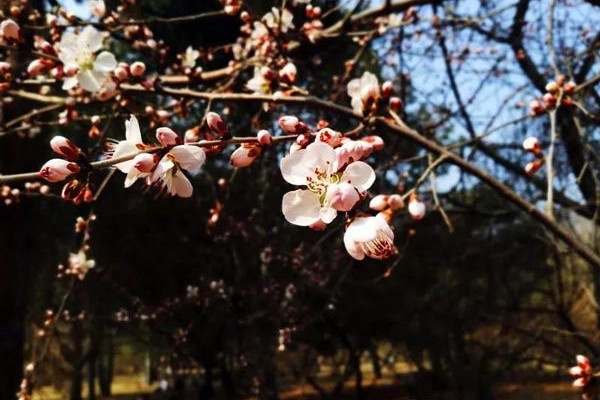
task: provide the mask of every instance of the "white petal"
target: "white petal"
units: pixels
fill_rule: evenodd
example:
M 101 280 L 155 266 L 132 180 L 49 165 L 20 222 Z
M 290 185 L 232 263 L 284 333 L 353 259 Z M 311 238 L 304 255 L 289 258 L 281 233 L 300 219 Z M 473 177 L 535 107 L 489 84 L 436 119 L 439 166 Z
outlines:
M 374 217 L 359 217 L 354 220 L 348 227 L 345 234 L 345 238 L 348 237 L 348 240 L 355 242 L 367 242 L 372 240 L 376 238 L 378 233 L 377 227 L 377 223 Z
M 139 125 L 137 118 L 132 114 L 129 121 L 125 120 L 126 131 L 125 135 L 127 140 L 134 143 L 142 143 L 141 133 Z
M 188 178 L 184 175 L 182 171 L 178 171 L 172 178 L 169 183 L 170 183 L 168 190 L 173 195 L 177 195 L 181 197 L 187 198 L 192 196 L 193 191 L 193 187 L 191 183 Z
M 360 191 L 363 192 L 367 190 L 371 187 L 375 180 L 376 176 L 374 171 L 371 166 L 361 161 L 357 161 L 352 163 L 347 166 L 342 176 L 341 181 L 349 183 L 355 187 Z
M 199 169 L 204 163 L 206 159 L 206 154 L 204 150 L 196 146 L 186 145 L 179 145 L 170 150 L 170 152 L 174 157 L 177 163 L 184 169 L 189 171 L 193 171 Z
M 149 181 L 153 182 L 166 176 L 175 165 L 174 164 L 169 158 L 165 156 L 160 161 L 152 174 Z
M 348 83 L 347 88 L 347 92 L 350 97 L 356 97 L 360 95 L 361 84 L 361 80 L 359 79 L 353 79 Z
M 331 223 L 336 217 L 337 216 L 337 212 L 334 208 L 330 207 L 322 207 L 320 210 L 320 217 L 323 222 L 327 224 Z
M 309 191 L 300 189 L 299 190 L 287 192 L 283 197 L 282 202 L 282 211 L 287 221 L 293 224 L 301 226 L 308 226 L 320 220 L 321 218 L 320 211 L 321 207 L 317 196 Z
M 385 219 L 383 215 L 378 213 L 375 218 L 376 225 L 379 231 L 386 235 L 391 241 L 394 241 L 394 233 L 390 226 Z
M 306 185 L 307 181 L 306 177 L 313 176 L 314 168 L 306 163 L 305 160 L 306 149 L 301 149 L 285 156 L 281 162 L 280 167 L 283 178 L 289 183 L 296 185 Z
M 306 147 L 305 162 L 313 172 L 311 176 L 313 176 L 315 168 L 318 168 L 320 172 L 327 172 L 331 173 L 336 172 L 337 168 L 335 150 L 328 144 L 321 142 L 314 142 Z
M 110 72 L 114 70 L 117 66 L 117 61 L 115 57 L 111 52 L 103 51 L 97 56 L 94 62 L 93 67 L 94 70 L 104 72 Z
M 126 155 L 134 154 L 139 151 L 133 142 L 127 141 L 122 141 L 117 144 L 113 154 L 112 158 L 117 158 Z M 115 165 L 120 171 L 124 173 L 129 173 L 130 169 L 134 169 L 135 161 L 132 159 Z
M 85 70 L 78 73 L 77 78 L 79 83 L 83 89 L 92 92 L 96 92 L 101 89 L 103 75 L 95 71 L 89 70 Z
M 348 236 L 346 231 L 346 233 L 344 236 L 344 244 L 346 249 L 350 256 L 357 260 L 362 260 L 366 257 L 361 247 Z
M 69 90 L 76 86 L 78 83 L 78 79 L 75 77 L 70 77 L 68 78 L 64 78 L 62 88 L 64 90 Z
M 140 176 L 141 174 L 136 168 L 132 167 L 127 174 L 124 184 L 124 187 L 127 188 L 133 185 L 137 180 Z
M 99 50 L 102 46 L 103 41 L 106 36 L 106 34 L 97 30 L 97 29 L 90 25 L 88 25 L 82 30 L 78 36 L 78 45 L 81 46 L 80 51 L 90 51 L 94 53 Z

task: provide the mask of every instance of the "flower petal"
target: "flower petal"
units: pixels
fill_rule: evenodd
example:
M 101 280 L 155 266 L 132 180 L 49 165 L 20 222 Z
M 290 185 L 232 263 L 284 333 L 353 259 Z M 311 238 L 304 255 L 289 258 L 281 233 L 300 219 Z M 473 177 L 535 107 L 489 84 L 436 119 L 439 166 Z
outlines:
M 122 141 L 117 144 L 113 153 L 112 158 L 116 158 L 130 154 L 134 154 L 138 152 L 138 150 L 134 143 L 129 141 Z M 115 165 L 120 171 L 124 173 L 129 173 L 130 169 L 134 169 L 135 161 L 132 159 Z
M 178 164 L 184 169 L 190 171 L 194 171 L 200 168 L 204 163 L 206 159 L 206 154 L 204 150 L 196 146 L 186 145 L 182 145 L 174 147 L 169 153 L 173 156 Z
M 125 189 L 133 185 L 137 180 L 140 177 L 141 173 L 135 168 L 131 168 L 127 174 L 125 180 L 124 185 Z
M 307 190 L 298 189 L 298 190 L 288 192 L 283 196 L 282 203 L 282 211 L 287 221 L 293 224 L 301 226 L 308 226 L 320 220 L 321 218 L 320 211 L 321 207 L 317 196 L 309 191 Z
M 358 217 L 352 221 L 346 230 L 345 234 L 345 238 L 348 237 L 348 240 L 355 242 L 367 242 L 373 240 L 377 237 L 378 232 L 378 228 L 377 223 L 375 217 Z
M 372 167 L 365 163 L 360 161 L 352 163 L 348 165 L 343 174 L 341 180 L 342 182 L 346 182 L 351 184 L 355 187 L 360 191 L 363 192 L 370 188 L 374 182 L 376 177 L 375 173 Z
M 75 77 L 70 77 L 68 78 L 64 78 L 62 88 L 64 90 L 69 90 L 76 86 L 78 83 L 78 79 Z
M 322 142 L 314 142 L 307 146 L 304 161 L 312 171 L 310 176 L 314 176 L 315 169 L 317 169 L 321 172 L 327 172 L 330 174 L 337 171 L 336 154 L 334 148 L 327 144 Z
M 114 55 L 107 51 L 103 51 L 97 56 L 94 62 L 93 67 L 94 70 L 102 72 L 110 72 L 114 70 L 117 66 L 117 61 Z
M 102 85 L 102 81 L 103 75 L 95 71 L 89 70 L 82 70 L 77 76 L 78 81 L 83 89 L 91 92 L 95 92 L 99 91 Z
M 306 149 L 302 149 L 287 155 L 281 160 L 280 167 L 283 178 L 289 183 L 295 185 L 306 185 L 308 176 L 312 176 L 313 172 L 313 168 L 305 162 L 304 158 L 305 158 Z
M 184 175 L 182 171 L 177 171 L 175 175 L 168 181 L 168 191 L 173 195 L 177 195 L 184 198 L 188 198 L 192 196 L 193 192 L 193 187 L 191 183 L 188 178 Z
M 141 132 L 137 118 L 132 114 L 129 121 L 125 120 L 126 131 L 125 135 L 127 141 L 133 142 L 135 144 L 142 143 Z
M 350 256 L 357 260 L 362 260 L 365 258 L 365 254 L 361 247 L 354 241 L 352 239 L 347 233 L 347 230 L 346 233 L 343 238 L 345 247 Z

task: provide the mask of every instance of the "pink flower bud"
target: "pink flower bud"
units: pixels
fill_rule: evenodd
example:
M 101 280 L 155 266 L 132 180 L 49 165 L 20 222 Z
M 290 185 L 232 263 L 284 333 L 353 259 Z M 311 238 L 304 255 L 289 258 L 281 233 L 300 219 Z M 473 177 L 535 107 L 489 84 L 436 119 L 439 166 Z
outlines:
M 148 173 L 152 171 L 152 170 L 157 164 L 155 156 L 151 154 L 147 153 L 143 153 L 135 156 L 133 160 L 135 168 L 139 171 L 144 173 Z
M 191 143 L 198 142 L 199 140 L 199 127 L 189 128 L 185 133 L 184 138 L 185 143 Z
M 78 74 L 79 70 L 79 67 L 73 64 L 69 64 L 64 67 L 63 70 L 64 75 L 68 77 L 72 77 Z
M 120 81 L 124 81 L 128 78 L 129 74 L 127 69 L 123 67 L 120 66 L 114 69 L 114 74 L 116 78 Z
M 382 85 L 382 94 L 384 98 L 388 98 L 392 95 L 393 91 L 393 85 L 391 81 L 385 81 Z
M 45 70 L 46 69 L 46 65 L 42 60 L 38 59 L 36 59 L 29 64 L 27 68 L 27 71 L 29 75 L 34 76 L 42 74 Z
M 261 148 L 258 146 L 250 144 L 244 144 L 233 152 L 230 158 L 230 163 L 233 167 L 240 168 L 246 167 L 252 164 L 255 160 L 261 153 Z
M 528 175 L 532 175 L 535 173 L 541 168 L 543 164 L 541 160 L 535 160 L 533 161 L 528 163 L 525 167 L 525 171 Z
M 20 27 L 16 22 L 11 19 L 6 19 L 0 23 L 0 36 L 1 36 L 8 40 L 19 40 L 20 36 Z
M 62 136 L 55 136 L 50 140 L 50 145 L 53 151 L 59 155 L 62 156 L 68 160 L 75 161 L 78 157 L 80 153 L 80 149 L 70 140 Z
M 156 130 L 156 137 L 159 142 L 162 146 L 166 146 L 175 145 L 180 143 L 180 139 L 174 131 L 167 127 L 161 127 Z
M 382 138 L 378 136 L 374 135 L 370 135 L 372 136 L 368 136 L 361 138 L 361 140 L 368 143 L 372 145 L 374 151 L 378 151 L 383 149 L 385 144 Z
M 388 201 L 389 195 L 379 194 L 372 198 L 370 202 L 369 203 L 369 207 L 374 210 L 377 211 L 382 211 L 388 207 Z
M 132 76 L 137 77 L 143 75 L 146 70 L 146 65 L 142 62 L 137 61 L 130 65 L 130 72 Z
M 297 117 L 293 116 L 284 116 L 279 119 L 279 125 L 283 131 L 290 133 L 296 133 L 296 128 L 299 123 L 299 119 Z
M 79 171 L 79 166 L 75 163 L 62 159 L 51 159 L 45 163 L 42 167 L 39 172 L 39 176 L 44 179 L 50 182 L 56 182 L 61 181 L 65 179 L 71 175 Z
M 527 151 L 537 155 L 541 155 L 541 151 L 539 142 L 537 138 L 533 137 L 527 137 L 523 142 L 523 149 Z
M 227 135 L 228 131 L 227 126 L 224 121 L 219 114 L 210 111 L 207 115 L 206 120 L 208 127 L 220 136 L 223 137 Z
M 258 132 L 257 136 L 258 142 L 262 145 L 267 147 L 272 145 L 272 138 L 271 134 L 267 131 L 266 130 L 262 130 Z
M 360 196 L 355 188 L 351 184 L 344 182 L 337 184 L 330 184 L 327 189 L 326 196 L 326 202 L 333 208 L 338 211 L 350 211 L 357 204 L 360 199 Z
M 5 73 L 10 72 L 11 68 L 11 67 L 10 63 L 2 61 L 0 61 L 0 73 Z
M 408 211 L 412 218 L 417 221 L 422 219 L 425 215 L 426 211 L 426 207 L 424 203 L 419 200 L 418 195 L 417 197 L 414 193 L 410 198 L 408 207 Z
M 404 202 L 402 196 L 401 196 L 397 194 L 392 194 L 394 195 L 389 196 L 387 202 L 391 209 L 395 211 L 400 209 L 404 207 Z
M 395 97 L 391 97 L 389 101 L 389 108 L 393 111 L 397 113 L 401 111 L 403 106 L 402 102 L 400 98 L 393 96 Z

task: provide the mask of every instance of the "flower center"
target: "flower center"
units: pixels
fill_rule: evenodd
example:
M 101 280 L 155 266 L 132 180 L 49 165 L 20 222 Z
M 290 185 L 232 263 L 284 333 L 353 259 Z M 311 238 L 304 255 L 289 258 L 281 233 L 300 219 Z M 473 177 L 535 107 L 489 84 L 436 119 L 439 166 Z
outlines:
M 397 250 L 392 241 L 387 236 L 380 232 L 379 232 L 376 238 L 370 241 L 366 242 L 360 242 L 359 244 L 364 253 L 368 256 L 372 258 L 381 260 L 386 259 L 397 254 Z
M 307 186 L 308 190 L 312 192 L 319 196 L 322 202 L 327 191 L 328 185 L 339 183 L 341 179 L 341 174 L 339 173 L 330 174 L 326 171 L 322 171 L 317 167 L 314 171 L 314 176 L 307 176 Z
M 77 56 L 76 61 L 81 71 L 82 70 L 89 70 L 93 69 L 94 57 L 93 53 L 86 51 L 84 51 Z

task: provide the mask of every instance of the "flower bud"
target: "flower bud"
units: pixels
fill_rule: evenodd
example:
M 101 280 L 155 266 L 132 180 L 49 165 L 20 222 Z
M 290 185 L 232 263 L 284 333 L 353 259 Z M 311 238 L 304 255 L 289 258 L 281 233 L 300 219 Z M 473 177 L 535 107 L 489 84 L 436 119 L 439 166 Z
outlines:
M 80 153 L 80 149 L 70 140 L 62 136 L 56 136 L 51 139 L 50 144 L 53 151 L 59 155 L 62 156 L 68 160 L 73 161 L 77 160 Z
M 378 151 L 383 149 L 385 144 L 383 140 L 380 136 L 374 135 L 369 135 L 371 136 L 366 136 L 360 139 L 360 140 L 368 143 L 372 145 L 374 151 Z
M 559 87 L 556 82 L 555 82 L 552 81 L 547 84 L 546 83 L 545 90 L 549 93 L 554 94 L 558 92 L 560 88 Z
M 259 146 L 251 144 L 244 144 L 233 152 L 230 158 L 230 163 L 233 167 L 240 168 L 246 167 L 252 164 L 255 160 L 261 153 L 261 149 Z
M 542 166 L 543 164 L 542 160 L 538 159 L 528 163 L 525 167 L 525 171 L 528 175 L 532 175 L 536 173 Z
M 11 71 L 11 67 L 10 63 L 4 61 L 0 61 L 0 73 L 6 73 Z
M 575 82 L 571 81 L 570 81 L 564 84 L 563 91 L 565 95 L 571 95 L 575 92 L 576 86 Z
M 42 167 L 39 172 L 39 176 L 44 179 L 50 182 L 56 182 L 61 181 L 73 174 L 79 172 L 79 166 L 75 163 L 62 159 L 51 159 L 45 163 Z
M 412 194 L 409 201 L 408 210 L 409 213 L 414 220 L 421 220 L 425 215 L 426 211 L 426 207 L 424 203 L 420 201 L 417 195 Z
M 133 63 L 132 63 L 130 67 L 130 72 L 132 76 L 137 77 L 142 76 L 146 70 L 146 65 L 142 62 L 137 61 Z
M 184 138 L 185 143 L 192 143 L 200 141 L 199 140 L 200 127 L 196 126 L 187 130 L 185 133 Z
M 540 145 L 538 139 L 534 137 L 527 137 L 523 142 L 523 149 L 534 154 L 537 156 L 541 156 L 542 154 L 540 147 Z
M 382 211 L 388 207 L 388 200 L 389 196 L 384 194 L 379 194 L 372 198 L 370 202 L 369 203 L 369 207 L 374 210 L 377 211 Z
M 213 112 L 209 112 L 206 117 L 206 121 L 209 128 L 220 136 L 223 137 L 227 136 L 228 132 L 228 128 L 224 121 L 219 114 Z
M 159 142 L 163 147 L 173 145 L 180 143 L 180 139 L 174 131 L 167 127 L 161 127 L 156 130 L 156 137 Z
M 402 103 L 401 99 L 399 97 L 393 96 L 395 97 L 391 97 L 389 101 L 389 108 L 393 111 L 397 113 L 399 113 L 402 109 L 403 104 Z
M 272 138 L 271 134 L 267 131 L 266 130 L 262 130 L 258 132 L 257 137 L 259 143 L 263 146 L 267 146 L 267 147 L 272 145 Z
M 157 164 L 155 156 L 152 154 L 146 153 L 142 153 L 135 156 L 133 160 L 135 168 L 140 172 L 147 173 L 151 172 L 156 165 Z
M 129 74 L 127 69 L 123 67 L 120 66 L 114 69 L 114 74 L 118 81 L 124 81 L 128 78 Z
M 549 93 L 547 93 L 543 95 L 543 100 L 547 108 L 553 108 L 556 104 L 557 100 L 555 96 Z
M 389 197 L 387 203 L 393 211 L 399 210 L 405 206 L 403 198 L 399 195 L 398 194 L 394 194 L 390 196 Z
M 20 27 L 16 22 L 11 19 L 6 19 L 0 23 L 0 36 L 4 37 L 7 40 L 14 40 L 16 41 L 20 39 Z
M 296 133 L 296 128 L 299 123 L 300 122 L 298 118 L 294 116 L 284 116 L 279 119 L 279 125 L 283 131 L 290 133 Z
M 27 71 L 29 75 L 34 76 L 42 74 L 45 70 L 46 69 L 46 65 L 42 60 L 38 59 L 36 59 L 29 64 L 27 68 Z
M 393 85 L 391 81 L 385 81 L 382 85 L 382 96 L 385 98 L 390 98 L 393 92 Z
M 333 208 L 338 211 L 350 211 L 357 204 L 360 199 L 360 196 L 355 188 L 351 184 L 344 182 L 337 184 L 330 184 L 327 189 L 326 196 L 326 202 Z

